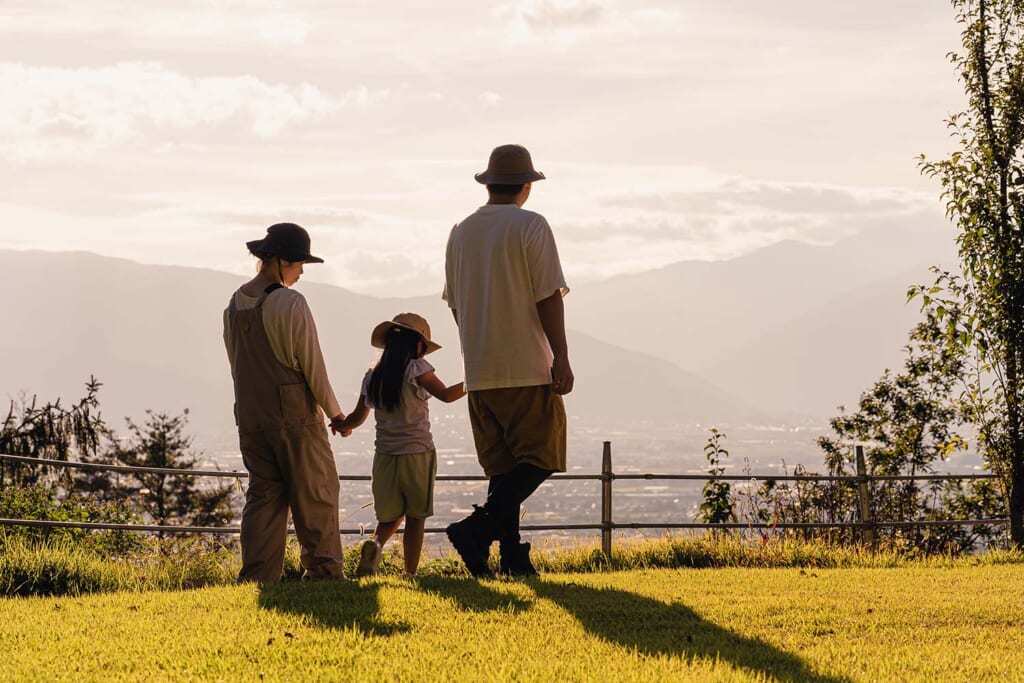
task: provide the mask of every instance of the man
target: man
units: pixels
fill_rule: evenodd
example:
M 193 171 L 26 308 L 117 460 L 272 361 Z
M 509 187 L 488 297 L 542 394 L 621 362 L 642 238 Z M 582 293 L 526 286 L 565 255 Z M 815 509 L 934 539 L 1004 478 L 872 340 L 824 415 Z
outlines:
M 522 209 L 535 182 L 546 177 L 534 170 L 530 153 L 520 145 L 503 145 L 492 150 L 487 170 L 474 177 L 487 187 L 489 201 L 453 228 L 446 249 L 446 282 L 443 296 L 451 308 L 460 333 L 471 423 L 479 461 L 489 479 L 487 501 L 468 517 L 447 527 L 448 537 L 474 577 L 494 575 L 487 563 L 491 542 L 500 541 L 500 572 L 513 575 L 537 575 L 529 556 L 530 543 L 522 543 L 519 531 L 520 505 L 555 471 L 565 471 L 566 419 L 562 396 L 572 391 L 574 379 L 568 357 L 564 323 L 563 296 L 568 293 L 551 229 L 542 215 Z

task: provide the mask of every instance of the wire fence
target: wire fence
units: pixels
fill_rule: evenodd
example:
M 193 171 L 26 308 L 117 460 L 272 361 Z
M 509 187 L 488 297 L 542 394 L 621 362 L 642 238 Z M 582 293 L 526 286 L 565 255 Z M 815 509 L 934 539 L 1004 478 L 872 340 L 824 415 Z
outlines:
M 997 479 L 995 474 L 951 474 L 873 475 L 867 473 L 862 446 L 855 447 L 857 475 L 726 475 L 659 473 L 615 473 L 612 466 L 611 441 L 603 444 L 602 469 L 599 474 L 553 474 L 551 480 L 593 480 L 601 482 L 601 519 L 590 523 L 527 524 L 520 527 L 526 531 L 571 531 L 590 530 L 601 531 L 602 551 L 610 559 L 612 551 L 612 532 L 616 530 L 669 529 L 771 530 L 780 529 L 858 529 L 865 543 L 874 543 L 875 530 L 883 528 L 942 527 L 1006 524 L 1009 518 L 957 519 L 901 521 L 875 521 L 871 513 L 871 483 L 876 482 L 899 481 L 960 481 Z M 840 522 L 751 522 L 719 523 L 687 522 L 644 522 L 614 521 L 612 508 L 613 485 L 616 480 L 647 480 L 722 481 L 755 483 L 770 481 L 820 482 L 845 482 L 858 487 L 859 520 Z M 193 477 L 247 479 L 249 473 L 242 471 L 141 467 L 96 463 L 86 463 L 0 454 L 0 464 L 6 463 L 131 474 L 141 473 Z M 152 532 L 164 534 L 194 534 L 235 535 L 241 533 L 238 526 L 223 527 L 37 520 L 0 518 L 0 526 L 11 526 Z M 438 475 L 437 481 L 487 481 L 484 475 Z M 370 475 L 339 475 L 340 481 L 371 481 Z M 341 534 L 364 535 L 365 527 L 341 527 Z M 426 533 L 440 533 L 446 530 L 442 527 L 427 527 Z

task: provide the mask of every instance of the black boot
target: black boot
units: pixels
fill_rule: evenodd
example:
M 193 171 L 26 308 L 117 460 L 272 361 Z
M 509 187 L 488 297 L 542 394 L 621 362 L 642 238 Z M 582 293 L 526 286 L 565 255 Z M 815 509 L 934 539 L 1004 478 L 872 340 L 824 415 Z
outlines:
M 502 574 L 513 576 L 528 577 L 540 576 L 532 562 L 529 555 L 531 547 L 529 543 L 501 543 L 500 548 L 500 560 L 499 567 Z
M 490 545 L 496 537 L 495 530 L 496 524 L 489 514 L 481 507 L 474 505 L 474 512 L 469 516 L 448 526 L 446 530 L 446 535 L 472 575 L 478 578 L 494 578 L 494 573 L 488 565 L 488 561 Z

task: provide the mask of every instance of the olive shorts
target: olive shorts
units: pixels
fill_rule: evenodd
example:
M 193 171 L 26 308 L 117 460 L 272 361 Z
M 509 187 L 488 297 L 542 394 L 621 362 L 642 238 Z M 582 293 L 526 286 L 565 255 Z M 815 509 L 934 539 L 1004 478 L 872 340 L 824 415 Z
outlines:
M 403 515 L 416 518 L 426 518 L 433 515 L 433 497 L 436 472 L 436 451 L 432 450 L 424 453 L 401 455 L 392 455 L 375 453 L 372 466 L 372 490 L 376 519 L 380 522 L 390 522 L 400 519 Z
M 479 462 L 487 476 L 506 474 L 522 463 L 530 464 L 545 470 L 563 472 L 566 468 L 566 416 L 562 396 L 554 393 L 549 385 L 532 386 L 481 390 L 468 392 L 470 420 Z

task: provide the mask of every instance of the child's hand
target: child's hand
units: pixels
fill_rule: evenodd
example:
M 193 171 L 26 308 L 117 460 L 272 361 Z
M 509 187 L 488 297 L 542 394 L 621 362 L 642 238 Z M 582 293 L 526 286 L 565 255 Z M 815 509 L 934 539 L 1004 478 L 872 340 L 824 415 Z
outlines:
M 340 414 L 330 419 L 330 426 L 332 435 L 336 435 L 340 433 L 344 436 L 349 435 L 344 432 L 343 427 L 345 419 L 345 415 L 342 413 L 338 413 Z M 347 433 L 351 433 L 351 429 L 349 429 Z

